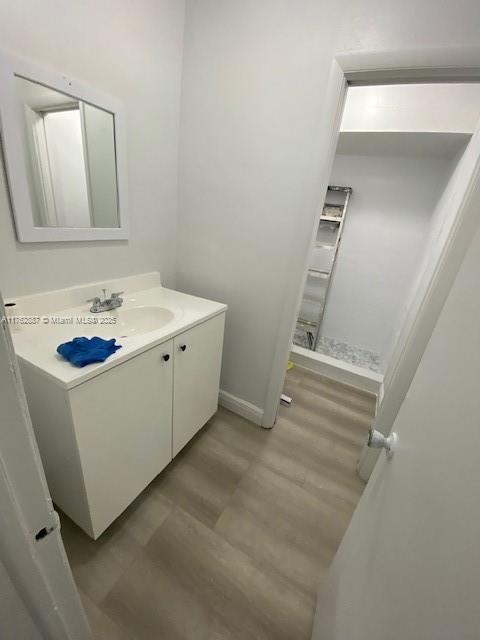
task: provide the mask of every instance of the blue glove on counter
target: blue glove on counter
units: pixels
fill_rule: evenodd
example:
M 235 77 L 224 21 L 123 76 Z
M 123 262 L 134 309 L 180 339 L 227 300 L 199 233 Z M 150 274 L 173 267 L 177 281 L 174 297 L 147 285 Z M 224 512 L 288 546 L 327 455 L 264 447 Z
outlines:
M 57 352 L 64 358 L 70 362 L 75 366 L 79 367 L 83 367 L 89 364 L 104 361 L 122 346 L 115 344 L 116 339 L 114 338 L 107 340 L 97 337 L 88 338 L 84 337 L 76 337 L 72 341 L 61 344 L 57 347 Z

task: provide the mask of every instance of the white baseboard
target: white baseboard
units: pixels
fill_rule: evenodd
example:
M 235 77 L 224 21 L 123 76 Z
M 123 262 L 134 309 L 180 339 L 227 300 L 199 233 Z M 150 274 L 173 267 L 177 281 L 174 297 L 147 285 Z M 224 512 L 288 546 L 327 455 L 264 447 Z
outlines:
M 383 381 L 383 375 L 366 369 L 360 368 L 322 354 L 305 349 L 296 345 L 292 346 L 290 358 L 294 363 L 300 367 L 343 383 L 373 394 L 378 395 L 380 391 Z
M 257 425 L 262 425 L 264 411 L 258 407 L 221 389 L 219 390 L 219 404 L 223 407 L 242 417 L 243 417 Z

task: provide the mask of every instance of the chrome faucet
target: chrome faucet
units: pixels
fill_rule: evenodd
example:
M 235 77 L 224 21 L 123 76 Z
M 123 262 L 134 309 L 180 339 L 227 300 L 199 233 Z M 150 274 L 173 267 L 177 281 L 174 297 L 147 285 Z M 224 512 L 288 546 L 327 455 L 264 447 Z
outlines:
M 111 293 L 110 297 L 107 299 L 106 293 L 106 289 L 102 289 L 103 293 L 103 300 L 99 297 L 95 297 L 86 301 L 92 303 L 90 310 L 91 313 L 99 313 L 107 311 L 112 310 L 119 307 L 123 305 L 123 300 L 120 296 L 124 293 L 123 291 Z

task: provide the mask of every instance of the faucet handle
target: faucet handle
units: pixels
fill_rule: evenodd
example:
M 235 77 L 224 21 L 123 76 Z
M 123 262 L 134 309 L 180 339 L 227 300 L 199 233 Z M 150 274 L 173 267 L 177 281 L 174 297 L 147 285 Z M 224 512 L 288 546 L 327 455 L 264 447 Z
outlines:
M 112 292 L 111 294 L 111 298 L 117 298 L 123 294 L 124 294 L 124 291 L 119 291 L 121 292 Z
M 100 298 L 97 295 L 96 297 L 89 299 L 86 300 L 86 302 L 90 302 L 94 304 L 97 304 L 101 302 Z

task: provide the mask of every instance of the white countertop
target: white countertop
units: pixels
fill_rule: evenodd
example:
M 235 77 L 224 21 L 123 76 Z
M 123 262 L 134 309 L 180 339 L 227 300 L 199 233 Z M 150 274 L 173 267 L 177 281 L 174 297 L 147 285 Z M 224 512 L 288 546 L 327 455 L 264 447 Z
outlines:
M 121 308 L 117 310 L 95 314 L 90 313 L 89 304 L 57 310 L 48 316 L 41 317 L 36 325 L 11 325 L 14 344 L 17 355 L 22 363 L 37 369 L 43 374 L 50 377 L 63 387 L 72 388 L 138 354 L 166 341 L 190 328 L 226 311 L 227 305 L 157 286 L 123 295 L 124 302 Z M 55 351 L 58 345 L 73 338 L 88 335 L 99 335 L 104 338 L 115 338 L 122 348 L 102 363 L 90 364 L 80 369 L 65 360 Z M 174 317 L 158 329 L 121 336 L 121 328 L 115 325 L 100 325 L 96 334 L 96 326 L 77 323 L 78 317 L 101 321 L 105 318 L 119 316 L 122 311 L 140 307 L 159 307 L 171 311 Z M 59 318 L 74 318 L 74 324 L 61 324 L 54 321 Z

